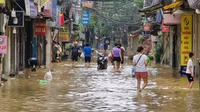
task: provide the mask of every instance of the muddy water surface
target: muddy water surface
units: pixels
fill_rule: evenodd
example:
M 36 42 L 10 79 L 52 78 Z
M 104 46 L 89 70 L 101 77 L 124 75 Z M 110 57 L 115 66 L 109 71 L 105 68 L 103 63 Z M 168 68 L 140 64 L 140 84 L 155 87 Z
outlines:
M 91 111 L 95 112 L 98 111 L 119 111 L 142 112 L 199 112 L 200 108 L 199 103 L 200 103 L 200 99 L 198 78 L 196 78 L 194 86 L 192 90 L 187 89 L 187 77 L 180 77 L 177 71 L 173 71 L 170 67 L 163 66 L 163 67 L 153 65 L 148 67 L 149 73 L 149 83 L 145 90 L 140 93 L 136 92 L 136 79 L 131 77 L 131 67 L 130 63 L 126 63 L 124 68 L 117 72 L 113 71 L 113 66 L 109 63 L 108 69 L 104 70 L 97 70 L 95 61 L 90 68 L 85 68 L 83 63 L 81 61 L 76 67 L 72 67 L 69 61 L 65 61 L 60 63 L 52 63 L 52 65 L 46 68 L 41 68 L 36 72 L 30 72 L 26 70 L 21 74 L 16 75 L 13 79 L 8 77 L 8 81 L 0 89 L 1 94 L 0 95 L 0 112 L 25 112 L 29 111 L 34 112 L 75 112 L 82 111 L 86 112 Z M 47 83 L 40 83 L 40 80 L 44 80 L 43 79 L 45 72 L 51 69 L 55 71 L 52 72 L 53 80 Z M 157 68 L 157 73 L 155 69 L 155 68 Z

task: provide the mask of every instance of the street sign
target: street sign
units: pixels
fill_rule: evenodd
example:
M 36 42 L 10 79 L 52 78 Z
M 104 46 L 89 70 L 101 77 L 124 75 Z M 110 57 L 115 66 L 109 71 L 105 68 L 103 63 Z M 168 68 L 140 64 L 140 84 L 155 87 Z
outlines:
M 85 10 L 83 10 L 81 16 L 81 23 L 84 25 L 89 25 L 90 23 L 90 12 Z

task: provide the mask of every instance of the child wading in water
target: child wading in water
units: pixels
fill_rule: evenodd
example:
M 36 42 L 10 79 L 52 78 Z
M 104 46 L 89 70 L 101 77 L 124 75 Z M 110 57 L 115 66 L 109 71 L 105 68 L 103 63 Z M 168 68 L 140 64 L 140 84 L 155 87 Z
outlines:
M 186 75 L 187 75 L 188 80 L 189 84 L 188 82 L 188 88 L 191 89 L 192 89 L 192 87 L 194 83 L 194 66 L 193 61 L 194 57 L 194 53 L 190 52 L 192 53 L 189 53 L 189 58 L 190 58 L 187 63 Z

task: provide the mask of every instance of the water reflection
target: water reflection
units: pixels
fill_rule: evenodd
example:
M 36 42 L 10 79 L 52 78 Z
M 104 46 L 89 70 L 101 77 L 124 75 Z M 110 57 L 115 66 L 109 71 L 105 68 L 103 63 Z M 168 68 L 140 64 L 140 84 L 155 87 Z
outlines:
M 148 68 L 149 72 L 149 83 L 144 92 L 138 93 L 136 90 L 136 79 L 131 77 L 131 64 L 127 62 L 124 69 L 120 69 L 120 71 L 113 71 L 113 66 L 109 63 L 108 69 L 104 70 L 97 70 L 96 62 L 92 63 L 92 67 L 88 68 L 84 68 L 84 63 L 79 63 L 74 69 L 69 62 L 62 62 L 60 63 L 54 63 L 50 66 L 46 68 L 40 69 L 36 72 L 24 71 L 24 74 L 20 74 L 13 78 L 9 78 L 8 82 L 4 83 L 4 86 L 0 88 L 1 93 L 0 98 L 1 98 L 0 103 L 1 111 L 5 112 L 9 112 L 22 111 L 22 112 L 29 111 L 56 112 L 54 111 L 72 112 L 83 111 L 119 111 L 142 112 L 148 111 L 157 112 L 178 112 L 176 111 L 185 112 L 195 112 L 200 111 L 199 102 L 200 102 L 198 86 L 198 79 L 195 79 L 195 83 L 192 90 L 190 92 L 187 88 L 187 77 L 180 77 L 177 71 L 172 70 L 168 67 L 164 67 L 156 66 L 158 73 L 155 75 L 150 71 L 156 67 L 153 65 Z M 53 70 L 52 74 L 53 80 L 47 83 L 40 83 L 40 80 L 43 80 L 45 73 L 50 70 Z

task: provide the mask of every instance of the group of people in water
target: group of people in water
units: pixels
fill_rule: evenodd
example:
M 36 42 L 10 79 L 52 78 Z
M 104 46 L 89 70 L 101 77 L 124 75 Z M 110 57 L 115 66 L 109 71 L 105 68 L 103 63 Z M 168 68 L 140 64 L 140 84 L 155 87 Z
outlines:
M 135 74 L 134 76 L 137 80 L 137 88 L 138 92 L 141 92 L 143 90 L 144 90 L 148 83 L 148 74 L 147 70 L 148 60 L 148 56 L 144 54 L 144 48 L 141 46 L 140 45 L 137 49 L 137 55 L 136 53 L 133 57 L 132 64 L 135 68 Z M 92 59 L 93 53 L 92 49 L 89 44 L 90 43 L 86 43 L 86 44 L 83 48 L 82 53 L 80 47 L 78 46 L 78 42 L 74 42 L 74 46 L 71 48 L 70 57 L 72 61 L 72 65 L 75 66 L 77 63 L 79 56 L 83 54 L 84 56 L 85 61 L 85 65 L 86 67 L 90 67 L 91 57 Z M 115 44 L 115 46 L 111 49 L 110 53 L 112 57 L 111 62 L 112 60 L 113 64 L 114 70 L 119 70 L 121 64 L 121 68 L 125 67 L 124 66 L 124 61 L 125 48 L 120 44 Z M 194 53 L 190 53 L 189 56 L 190 58 L 188 62 L 187 69 L 186 74 L 187 72 L 188 82 L 189 82 L 188 87 L 189 88 L 191 89 L 194 82 L 193 77 L 194 77 L 193 70 L 194 69 L 193 64 Z M 38 66 L 38 63 L 36 58 L 33 57 L 29 59 L 28 62 L 31 68 L 31 71 L 36 71 L 36 67 Z M 59 44 L 55 43 L 55 45 L 57 49 L 56 56 L 58 61 L 60 61 L 60 58 L 58 58 L 60 54 L 61 50 L 59 50 Z M 143 79 L 144 84 L 141 86 L 141 82 Z
M 148 58 L 144 53 L 143 54 L 144 48 L 141 46 L 137 48 L 137 54 L 133 56 L 132 65 L 135 66 L 135 75 L 134 75 L 137 80 L 137 89 L 140 93 L 147 85 L 148 81 L 148 74 L 147 70 L 148 60 L 147 62 Z M 125 50 L 123 46 L 120 44 L 115 44 L 115 46 L 111 51 L 111 53 L 113 57 L 112 61 L 114 62 L 114 70 L 119 70 L 120 66 L 120 63 L 122 68 L 123 68 L 124 60 L 124 54 Z M 145 81 L 144 82 L 143 86 L 141 88 L 141 80 Z

